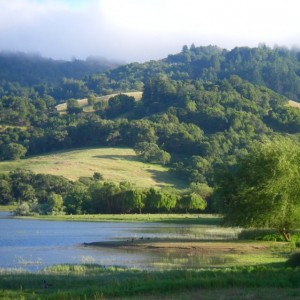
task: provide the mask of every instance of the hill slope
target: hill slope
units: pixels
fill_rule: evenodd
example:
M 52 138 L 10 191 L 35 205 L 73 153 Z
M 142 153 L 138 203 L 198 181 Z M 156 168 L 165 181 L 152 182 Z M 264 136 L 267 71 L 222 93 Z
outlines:
M 278 47 L 270 48 L 263 45 L 257 48 L 241 47 L 237 47 L 231 50 L 222 49 L 216 46 L 196 47 L 193 45 L 189 48 L 185 46 L 180 53 L 168 56 L 168 57 L 159 61 L 153 61 L 142 63 L 133 63 L 116 68 L 111 70 L 106 73 L 106 78 L 96 78 L 90 77 L 85 84 L 99 93 L 115 84 L 114 85 L 114 90 L 139 90 L 141 85 L 154 76 L 164 74 L 174 80 L 200 80 L 214 82 L 230 77 L 232 75 L 237 75 L 243 79 L 255 84 L 263 85 L 293 100 L 300 101 L 300 51 L 295 49 L 291 50 Z
M 83 99 L 78 99 L 77 101 L 80 106 L 83 107 L 83 111 L 88 112 L 94 111 L 93 110 L 93 106 L 88 104 L 88 99 L 86 98 Z M 100 101 L 107 102 L 111 98 L 118 95 L 117 93 L 113 93 L 115 94 L 104 95 L 106 96 L 101 96 L 96 98 L 96 102 L 102 102 Z M 128 96 L 134 97 L 136 101 L 137 101 L 141 100 L 142 96 L 142 92 L 126 92 L 122 94 L 124 94 Z M 55 107 L 58 112 L 63 113 L 67 111 L 67 103 L 65 102 L 60 104 L 59 104 Z
M 144 163 L 139 160 L 132 149 L 126 148 L 94 148 L 92 149 L 86 149 L 58 152 L 47 155 L 39 156 L 17 161 L 9 162 L 0 162 L 0 173 L 5 173 L 18 168 L 23 168 L 28 169 L 36 173 L 40 173 L 56 175 L 61 175 L 71 180 L 75 180 L 81 177 L 90 177 L 96 172 L 101 173 L 105 180 L 116 182 L 128 181 L 133 183 L 140 187 L 152 187 L 150 186 L 162 187 L 167 186 L 184 187 L 183 183 L 169 174 L 167 168 L 157 165 Z

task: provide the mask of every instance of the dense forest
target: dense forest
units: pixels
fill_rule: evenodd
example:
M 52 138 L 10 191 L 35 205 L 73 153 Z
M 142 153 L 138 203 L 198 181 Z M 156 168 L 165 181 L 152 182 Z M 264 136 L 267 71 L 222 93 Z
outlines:
M 31 87 L 41 84 L 57 84 L 61 82 L 63 78 L 67 78 L 80 79 L 87 75 L 106 71 L 113 68 L 117 67 L 119 63 L 107 60 L 103 58 L 91 57 L 87 58 L 85 61 L 77 59 L 73 59 L 72 61 L 54 60 L 49 58 L 44 58 L 37 54 L 31 54 L 8 52 L 0 52 L 0 80 L 2 86 L 5 82 L 10 83 L 17 83 L 22 86 Z
M 19 190 L 20 179 L 16 179 L 17 171 L 0 178 L 0 203 L 5 204 L 24 200 L 31 211 L 47 213 L 63 208 L 66 213 L 93 212 L 137 212 L 141 210 L 148 212 L 167 211 L 192 211 L 202 209 L 215 210 L 210 201 L 211 189 L 215 184 L 215 172 L 225 164 L 229 166 L 248 153 L 255 141 L 271 140 L 283 135 L 298 144 L 300 125 L 300 109 L 288 106 L 288 99 L 300 100 L 300 51 L 281 48 L 269 48 L 263 45 L 257 48 L 236 48 L 230 51 L 213 46 L 201 47 L 184 47 L 180 53 L 159 61 L 152 61 L 141 64 L 134 63 L 106 70 L 113 65 L 99 65 L 90 61 L 86 63 L 74 61 L 68 64 L 34 57 L 20 56 L 0 56 L 0 160 L 14 160 L 25 156 L 78 147 L 111 146 L 133 147 L 142 160 L 169 165 L 171 172 L 190 183 L 190 189 L 182 191 L 157 191 L 153 189 L 141 191 L 138 187 L 131 187 L 126 183 L 118 186 L 93 178 L 71 183 L 62 178 L 46 178 L 51 181 L 59 181 L 64 186 L 43 191 L 49 199 L 40 195 L 37 186 L 48 185 L 35 182 L 38 175 L 27 174 L 31 179 L 22 179 L 21 184 L 27 184 L 26 193 Z M 93 200 L 94 189 L 99 189 L 104 196 L 108 189 L 111 194 L 104 199 L 112 199 L 108 204 L 95 204 L 98 200 Z M 76 100 L 87 97 L 93 110 L 85 113 Z M 143 91 L 142 99 L 138 101 L 122 92 Z M 67 110 L 64 115 L 57 111 L 56 105 L 67 101 Z M 97 101 L 97 96 L 118 93 L 107 101 Z M 81 192 L 85 193 L 75 209 L 71 204 Z M 135 204 L 128 204 L 128 198 L 135 199 Z M 60 208 L 54 208 L 57 201 Z M 149 203 L 159 203 L 152 207 Z

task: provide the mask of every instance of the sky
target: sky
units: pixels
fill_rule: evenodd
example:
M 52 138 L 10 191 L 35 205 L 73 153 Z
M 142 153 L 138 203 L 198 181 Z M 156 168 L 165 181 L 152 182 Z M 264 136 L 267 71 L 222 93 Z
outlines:
M 195 44 L 195 46 L 217 45 L 222 48 L 231 49 L 237 46 L 246 46 L 255 47 L 262 43 L 272 47 L 276 46 L 296 47 L 300 46 L 300 20 L 299 16 L 300 0 L 0 0 L 0 51 L 13 51 L 37 54 L 47 57 L 70 60 L 75 58 L 82 59 L 92 56 L 127 62 L 139 62 L 160 59 L 181 51 L 183 45 Z

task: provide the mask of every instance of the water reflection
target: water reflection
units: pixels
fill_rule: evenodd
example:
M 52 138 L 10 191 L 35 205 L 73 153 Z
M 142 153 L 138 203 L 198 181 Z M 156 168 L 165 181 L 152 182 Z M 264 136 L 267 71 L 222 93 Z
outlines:
M 162 269 L 193 268 L 197 268 L 214 266 L 216 267 L 230 264 L 234 264 L 235 260 L 232 256 L 228 255 L 222 255 L 198 254 L 200 253 L 194 254 L 167 253 L 156 261 L 152 263 L 153 268 L 157 269 L 161 268 Z
M 11 218 L 8 213 L 0 213 L 0 268 L 20 268 L 35 271 L 51 265 L 68 263 L 75 264 L 87 264 L 94 263 L 107 266 L 114 265 L 147 269 L 187 267 L 197 267 L 209 264 L 219 265 L 227 262 L 230 258 L 205 255 L 177 253 L 172 252 L 162 253 L 136 250 L 122 250 L 113 248 L 89 247 L 82 246 L 86 243 L 114 240 L 139 239 L 143 238 L 174 239 L 228 239 L 236 236 L 236 232 L 231 229 L 221 229 L 215 226 L 202 226 L 178 225 L 154 223 L 139 223 L 89 222 L 73 222 L 51 221 L 28 220 Z

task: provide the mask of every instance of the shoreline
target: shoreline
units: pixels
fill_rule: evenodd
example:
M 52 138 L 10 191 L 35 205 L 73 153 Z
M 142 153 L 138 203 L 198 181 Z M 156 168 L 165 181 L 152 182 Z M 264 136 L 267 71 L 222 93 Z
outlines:
M 228 241 L 220 240 L 221 241 L 202 240 L 180 239 L 130 239 L 128 240 L 85 243 L 83 244 L 86 247 L 93 247 L 114 248 L 126 250 L 135 250 L 163 252 L 197 253 L 202 254 L 206 253 L 215 254 L 246 254 L 264 251 L 275 245 L 279 246 L 283 244 L 283 242 L 279 242 L 237 241 L 232 240 Z

